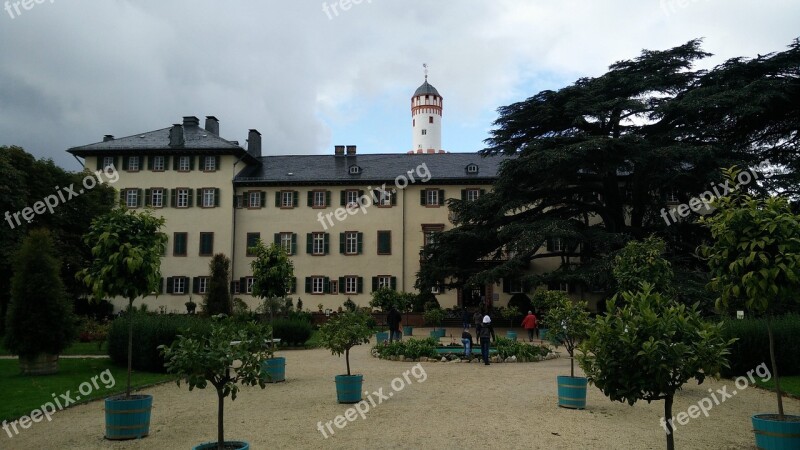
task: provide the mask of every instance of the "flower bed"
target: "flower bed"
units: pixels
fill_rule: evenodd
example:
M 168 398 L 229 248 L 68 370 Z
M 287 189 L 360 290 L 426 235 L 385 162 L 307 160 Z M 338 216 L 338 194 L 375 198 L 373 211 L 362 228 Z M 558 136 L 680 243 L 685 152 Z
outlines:
M 404 341 L 398 341 L 376 345 L 371 352 L 373 356 L 378 358 L 397 361 L 462 362 L 480 362 L 480 347 L 473 346 L 471 358 L 465 357 L 463 347 L 458 345 L 438 346 L 436 340 L 431 338 L 411 339 Z M 490 350 L 490 357 L 492 362 L 533 362 L 558 357 L 555 353 L 546 346 L 529 344 L 510 340 L 505 338 L 498 338 L 494 345 Z

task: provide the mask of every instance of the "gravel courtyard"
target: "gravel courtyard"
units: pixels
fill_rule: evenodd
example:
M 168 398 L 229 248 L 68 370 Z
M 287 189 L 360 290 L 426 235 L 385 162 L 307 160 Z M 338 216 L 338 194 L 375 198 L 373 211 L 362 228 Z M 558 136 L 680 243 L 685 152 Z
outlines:
M 586 411 L 557 408 L 556 375 L 569 374 L 569 359 L 561 358 L 537 363 L 481 364 L 426 362 L 412 372 L 416 363 L 379 360 L 370 355 L 371 346 L 363 345 L 353 349 L 350 360 L 354 372 L 365 374 L 364 390 L 371 393 L 381 390 L 383 395 L 369 394 L 375 405 L 340 429 L 332 423 L 333 436 L 324 425 L 351 408 L 336 402 L 334 376 L 345 371 L 345 361 L 324 349 L 278 352 L 287 359 L 287 382 L 260 388 L 244 388 L 235 402 L 226 399 L 226 439 L 249 441 L 252 449 L 283 448 L 390 448 L 394 449 L 491 447 L 496 448 L 597 449 L 665 449 L 664 431 L 659 424 L 664 402 L 638 403 L 633 407 L 606 399 L 597 388 L 589 387 Z M 0 434 L 0 449 L 189 449 L 193 445 L 216 438 L 216 396 L 213 389 L 189 391 L 172 383 L 144 390 L 155 397 L 150 436 L 140 441 L 114 442 L 103 440 L 104 419 L 102 402 L 94 402 L 57 413 L 51 422 L 36 423 L 13 438 Z M 754 448 L 750 414 L 776 410 L 774 394 L 754 387 L 738 390 L 732 379 L 687 385 L 677 396 L 674 408 L 675 416 L 708 395 L 708 388 L 738 392 L 710 411 L 708 418 L 701 416 L 676 429 L 676 447 L 680 449 L 731 449 Z M 800 400 L 785 399 L 786 413 L 800 414 Z M 321 422 L 326 438 L 317 425 Z M 422 328 L 418 333 L 428 335 Z

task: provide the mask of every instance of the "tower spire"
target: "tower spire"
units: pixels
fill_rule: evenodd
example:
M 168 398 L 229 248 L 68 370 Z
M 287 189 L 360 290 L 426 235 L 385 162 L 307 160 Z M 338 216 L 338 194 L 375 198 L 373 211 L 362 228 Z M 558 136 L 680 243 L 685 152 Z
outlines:
M 427 82 L 428 76 L 428 68 L 427 63 L 423 63 L 424 73 L 425 78 L 425 82 Z

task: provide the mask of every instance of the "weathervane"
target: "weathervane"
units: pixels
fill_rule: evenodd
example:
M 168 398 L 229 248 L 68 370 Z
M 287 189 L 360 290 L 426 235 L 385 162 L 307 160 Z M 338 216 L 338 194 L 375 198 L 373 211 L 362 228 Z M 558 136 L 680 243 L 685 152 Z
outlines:
M 424 73 L 425 77 L 425 81 L 427 82 L 428 74 L 428 67 L 426 63 L 423 63 Z

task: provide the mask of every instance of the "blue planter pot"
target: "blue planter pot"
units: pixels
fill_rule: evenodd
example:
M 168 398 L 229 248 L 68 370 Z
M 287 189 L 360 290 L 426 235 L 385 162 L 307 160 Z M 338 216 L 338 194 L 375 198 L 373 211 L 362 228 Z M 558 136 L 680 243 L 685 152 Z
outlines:
M 758 414 L 752 416 L 752 421 L 755 437 L 756 447 L 760 449 L 771 450 L 791 450 L 800 449 L 800 416 L 795 416 L 785 415 L 785 417 L 792 417 L 795 421 L 791 422 L 777 420 L 777 414 Z
M 412 334 L 413 327 L 409 326 L 403 326 L 403 335 L 406 336 L 411 336 Z
M 284 357 L 275 357 L 261 362 L 261 375 L 267 383 L 281 382 L 285 381 L 285 369 L 286 363 Z
M 539 336 L 540 340 L 544 341 L 547 340 L 547 335 L 548 329 L 546 328 L 540 328 L 539 332 Z
M 435 329 L 430 332 L 430 336 L 436 338 L 441 338 L 445 336 L 446 329 L 442 328 L 440 329 Z
M 586 390 L 588 382 L 587 378 L 581 377 L 557 376 L 558 392 L 558 406 L 573 409 L 585 409 L 586 403 Z
M 363 380 L 363 375 L 338 375 L 335 377 L 337 396 L 338 403 L 358 403 L 361 399 Z
M 128 399 L 121 397 L 105 398 L 105 411 L 106 427 L 105 438 L 111 440 L 120 440 L 139 439 L 148 436 L 151 414 L 153 397 L 150 395 L 133 395 Z
M 507 338 L 513 341 L 516 341 L 517 339 L 517 333 L 513 331 L 507 331 Z
M 379 344 L 388 340 L 389 338 L 389 333 L 387 332 L 380 332 L 376 333 L 376 339 Z
M 250 450 L 249 443 L 242 441 L 225 441 L 225 446 L 240 446 L 235 448 L 239 450 Z M 213 450 L 217 449 L 217 442 L 207 442 L 209 443 L 204 443 L 193 447 L 193 450 Z

